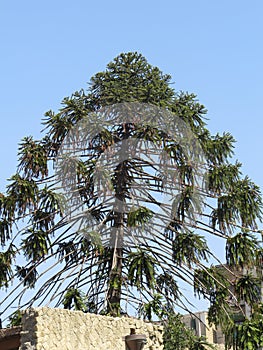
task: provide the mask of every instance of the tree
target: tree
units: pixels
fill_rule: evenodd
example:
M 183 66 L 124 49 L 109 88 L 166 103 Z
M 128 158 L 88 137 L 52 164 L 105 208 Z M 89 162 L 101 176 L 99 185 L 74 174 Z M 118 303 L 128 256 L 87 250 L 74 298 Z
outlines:
M 44 120 L 45 134 L 41 140 L 25 137 L 19 147 L 19 161 L 17 173 L 11 177 L 5 193 L 0 195 L 0 239 L 2 244 L 0 286 L 7 289 L 14 280 L 19 280 L 1 303 L 3 314 L 16 299 L 19 308 L 49 301 L 56 306 L 63 304 L 70 308 L 73 301 L 82 309 L 78 288 L 85 294 L 85 311 L 115 315 L 143 310 L 146 306 L 156 314 L 164 315 L 167 310 L 181 308 L 188 310 L 187 301 L 180 288 L 180 280 L 195 286 L 195 292 L 211 301 L 210 315 L 212 321 L 221 322 L 229 311 L 226 298 L 231 281 L 220 282 L 215 269 L 208 266 L 212 260 L 220 263 L 209 247 L 209 236 L 217 236 L 227 244 L 227 258 L 231 264 L 246 259 L 252 248 L 261 253 L 258 224 L 261 219 L 262 205 L 260 190 L 248 177 L 242 177 L 240 163 L 230 163 L 234 147 L 234 138 L 229 133 L 211 135 L 205 124 L 206 110 L 193 93 L 176 92 L 170 85 L 171 77 L 149 64 L 140 53 L 126 53 L 118 56 L 101 72 L 92 77 L 88 92 L 82 90 L 63 100 L 62 107 L 57 113 L 47 112 Z M 237 238 L 246 239 L 248 251 L 237 244 Z M 28 296 L 27 289 L 35 290 L 33 296 Z M 258 263 L 250 255 L 251 264 Z M 222 304 L 225 315 L 220 312 Z
M 211 324 L 221 327 L 225 337 L 225 341 L 226 349 L 257 349 L 263 345 L 262 330 L 262 294 L 261 290 L 262 278 L 262 264 L 259 260 L 258 253 L 261 257 L 262 252 L 262 248 L 260 248 L 255 236 L 244 231 L 233 236 L 227 238 L 226 249 L 226 263 L 225 267 L 219 266 L 211 268 L 206 271 L 202 270 L 196 270 L 195 290 L 197 294 L 202 293 L 210 294 L 210 308 L 208 314 L 208 318 Z

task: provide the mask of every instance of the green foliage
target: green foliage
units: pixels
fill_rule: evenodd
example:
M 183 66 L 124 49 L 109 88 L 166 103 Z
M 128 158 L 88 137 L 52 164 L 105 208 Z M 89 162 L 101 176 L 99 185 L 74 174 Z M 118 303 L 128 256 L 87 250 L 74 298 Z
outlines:
M 202 260 L 208 261 L 209 254 L 209 250 L 204 237 L 194 233 L 190 232 L 180 233 L 177 234 L 172 246 L 173 252 L 173 260 L 175 263 L 180 265 L 185 264 L 190 268 L 193 264 Z
M 208 134 L 210 133 L 205 128 L 206 122 L 205 124 L 204 117 L 207 112 L 205 106 L 200 103 L 197 99 L 195 94 L 181 91 L 179 92 L 175 92 L 172 104 L 169 107 L 174 114 L 178 116 L 186 123 L 190 126 L 191 130 L 203 140 L 205 139 L 209 139 Z
M 17 173 L 8 180 L 13 182 L 7 186 L 7 193 L 9 197 L 13 199 L 15 203 L 15 207 L 17 211 L 18 215 L 24 215 L 28 209 L 30 211 L 35 209 L 37 205 L 38 197 L 37 185 L 36 185 L 35 181 L 23 178 Z
M 131 52 L 126 54 L 121 54 L 108 64 L 106 71 L 95 74 L 95 76 L 91 78 L 91 93 L 90 95 L 91 103 L 99 108 L 106 105 L 111 105 L 122 102 L 128 102 L 137 101 L 147 103 L 162 105 L 166 105 L 171 102 L 174 94 L 173 89 L 169 88 L 169 84 L 171 77 L 162 73 L 158 68 L 150 65 L 142 55 L 136 52 L 134 53 Z
M 260 279 L 252 276 L 252 274 L 242 275 L 236 282 L 235 285 L 235 293 L 237 296 L 238 301 L 244 301 L 249 305 L 253 305 L 259 303 L 261 299 L 260 288 Z
M 63 302 L 62 302 L 65 309 L 71 309 L 83 311 L 85 312 L 87 309 L 87 307 L 85 303 L 85 295 L 82 293 L 77 289 L 73 287 L 70 287 L 66 292 L 63 299 Z
M 243 349 L 246 350 L 253 350 L 258 348 L 258 347 L 263 345 L 262 329 L 263 323 L 259 323 L 255 321 L 246 320 L 246 321 L 237 327 L 237 341 L 238 347 Z
M 186 216 L 191 219 L 193 220 L 196 212 L 200 212 L 201 210 L 200 202 L 200 198 L 198 194 L 194 191 L 194 189 L 192 185 L 186 185 L 179 194 L 175 196 L 172 207 L 172 215 L 183 222 L 185 221 Z M 181 176 L 185 178 L 186 178 L 187 183 L 190 179 L 192 175 L 189 175 L 189 167 L 181 166 L 182 175 Z
M 226 261 L 229 266 L 238 268 L 240 267 L 242 268 L 246 266 L 248 267 L 252 267 L 256 265 L 256 259 L 257 255 L 254 253 L 261 248 L 257 240 L 254 235 L 250 234 L 246 232 L 240 232 L 234 236 L 227 238 L 226 247 Z
M 34 288 L 37 278 L 38 274 L 35 266 L 33 264 L 32 266 L 26 267 L 16 266 L 16 270 L 18 278 L 23 282 L 23 284 L 25 287 Z
M 145 207 L 141 207 L 135 210 L 132 207 L 132 210 L 128 213 L 127 222 L 127 226 L 129 227 L 133 227 L 137 225 L 143 225 L 149 221 L 153 216 L 153 212 L 149 209 Z
M 163 306 L 163 299 L 161 295 L 159 294 L 154 294 L 151 301 L 147 302 L 142 305 L 141 306 L 139 310 L 139 315 L 141 315 L 142 316 L 144 320 L 152 321 L 153 317 L 153 315 L 155 315 L 161 319 L 165 313 L 166 311 Z
M 210 300 L 209 320 L 222 326 L 227 335 L 234 329 L 247 338 L 236 338 L 242 346 L 249 348 L 251 341 L 249 332 L 255 334 L 262 321 L 255 313 L 257 301 L 257 288 L 252 277 L 240 276 L 243 268 L 249 272 L 252 266 L 259 270 L 262 266 L 262 248 L 258 228 L 262 213 L 261 191 L 248 177 L 242 175 L 240 163 L 231 164 L 235 139 L 228 133 L 212 135 L 206 127 L 206 110 L 193 93 L 177 92 L 170 86 L 171 77 L 152 65 L 138 52 L 121 53 L 103 71 L 93 75 L 88 91 L 81 90 L 64 99 L 58 112 L 49 111 L 45 114 L 43 139 L 36 141 L 31 136 L 23 139 L 19 147 L 17 173 L 10 178 L 5 194 L 0 194 L 0 288 L 18 288 L 7 296 L 6 304 L 17 304 L 18 308 L 51 299 L 55 305 L 87 311 L 119 315 L 124 304 L 136 313 L 141 305 L 145 318 L 164 317 L 168 309 L 172 311 L 179 307 L 187 310 L 184 295 L 180 288 L 180 280 L 193 286 L 195 294 Z M 184 335 L 189 349 L 204 349 L 205 340 L 194 338 L 182 325 L 179 317 L 171 316 L 168 322 L 172 328 L 174 322 L 182 331 L 181 335 L 174 327 L 166 337 L 166 346 L 171 339 L 170 349 L 184 347 Z M 206 240 L 213 235 L 219 236 L 226 245 L 226 276 L 214 267 L 208 267 L 213 253 Z M 60 151 L 69 136 L 74 145 L 78 125 L 86 120 L 88 115 L 89 123 L 99 132 L 93 135 L 87 127 L 82 151 L 65 156 Z M 103 165 L 103 156 L 120 149 L 125 140 L 140 140 L 144 155 L 134 150 L 123 161 Z M 144 122 L 140 118 L 140 113 L 134 112 L 132 102 L 144 103 L 145 110 L 151 112 L 152 105 L 160 107 L 164 113 L 169 112 L 168 122 L 158 114 L 158 123 L 152 124 L 152 114 Z M 250 304 L 253 312 L 251 323 L 247 319 L 238 329 L 231 314 L 243 300 Z M 169 129 L 179 121 L 187 133 L 183 138 L 180 127 L 173 136 Z M 113 106 L 102 128 L 99 112 L 105 113 L 106 106 Z M 116 122 L 116 116 L 122 108 L 130 120 Z M 79 207 L 70 212 L 68 204 L 74 202 L 78 194 L 81 202 L 72 203 Z M 63 160 L 62 166 L 53 171 L 53 159 Z M 153 155 L 148 149 L 148 141 L 157 149 Z M 35 286 L 39 287 L 33 296 L 26 291 Z M 118 200 L 128 212 L 118 211 Z M 170 197 L 166 203 L 161 203 L 163 195 Z M 161 129 L 162 121 L 168 124 L 166 130 Z M 130 103 L 116 106 L 111 105 L 121 102 Z M 168 202 L 172 204 L 172 210 L 168 209 Z M 155 164 L 160 154 L 160 164 Z M 114 194 L 109 200 L 109 192 Z M 135 232 L 138 240 L 133 240 Z
M 209 169 L 208 173 L 207 190 L 216 195 L 220 195 L 229 191 L 234 187 L 237 180 L 239 179 L 240 173 L 241 164 L 240 163 L 230 164 L 226 164 L 222 163 L 217 166 L 211 166 Z
M 172 273 L 167 272 L 163 272 L 165 273 L 158 275 L 158 277 L 156 279 L 156 286 L 157 290 L 159 290 L 161 294 L 165 296 L 168 301 L 167 302 L 169 306 L 169 299 L 175 300 L 179 298 L 179 294 L 180 294 L 178 285 L 177 283 L 171 274 Z
M 188 329 L 183 322 L 183 317 L 179 314 L 169 313 L 167 320 L 165 321 L 164 336 L 163 335 L 164 343 L 164 349 L 167 350 L 200 350 L 215 349 L 215 347 L 206 340 L 205 337 L 199 337 L 195 336 L 192 330 Z
M 30 229 L 23 234 L 27 236 L 22 241 L 22 248 L 27 259 L 28 260 L 36 261 L 42 258 L 48 253 L 51 242 L 49 238 L 47 233 L 42 231 L 34 231 Z
M 211 293 L 213 293 L 219 289 L 226 288 L 230 287 L 229 286 L 229 282 L 226 276 L 226 271 L 223 270 L 225 269 L 220 269 L 216 267 L 210 267 L 212 268 L 202 269 L 196 269 L 194 275 L 194 293 L 200 297 L 210 297 Z
M 0 222 L 0 242 L 2 246 L 4 246 L 6 241 L 7 241 L 11 239 L 12 229 L 11 223 L 7 220 L 3 218 Z
M 8 287 L 9 282 L 13 275 L 12 268 L 12 264 L 13 264 L 16 253 L 16 247 L 11 243 L 7 250 L 3 252 L 0 252 L 0 287 L 4 287 L 2 286 Z
M 232 156 L 234 152 L 233 153 L 234 143 L 235 141 L 233 137 L 230 133 L 225 133 L 222 134 L 224 135 L 219 135 L 218 133 L 214 136 L 210 137 L 206 143 L 205 144 L 205 149 L 207 157 L 207 158 L 211 164 L 218 166 L 222 166 L 226 161 L 227 163 L 228 158 Z
M 40 142 L 34 141 L 31 136 L 23 138 L 19 148 L 18 157 L 19 155 L 19 160 L 18 171 L 23 170 L 23 177 L 29 179 L 42 177 L 43 178 L 48 175 L 47 158 L 47 150 L 44 144 Z
M 13 327 L 20 326 L 22 323 L 22 314 L 21 309 L 20 311 L 19 309 L 15 311 L 9 318 L 9 325 L 8 323 L 7 327 Z
M 246 229 L 255 230 L 257 229 L 257 219 L 261 220 L 262 210 L 262 201 L 259 188 L 247 176 L 244 179 L 236 181 L 234 185 L 227 194 L 218 197 L 218 203 L 217 208 L 212 211 L 212 218 L 211 223 L 214 228 L 218 225 L 220 230 L 221 230 L 225 233 L 229 232 L 231 234 L 234 228 L 232 223 L 238 223 Z
M 237 350 L 241 349 L 248 350 L 252 350 L 259 349 L 263 344 L 262 328 L 263 326 L 262 309 L 260 314 L 257 313 L 253 315 L 251 319 L 245 319 L 242 323 L 238 324 L 233 323 L 231 327 L 230 326 L 225 334 L 226 338 L 226 349 L 230 349 Z
M 229 291 L 227 288 L 221 287 L 211 292 L 210 293 L 209 297 L 210 305 L 208 312 L 208 320 L 210 324 L 214 324 L 217 326 L 221 326 L 226 324 L 228 325 L 231 320 L 230 314 L 231 312 L 228 301 L 227 302 L 229 295 Z
M 188 329 L 186 327 L 182 320 L 182 316 L 179 314 L 170 314 L 167 321 L 165 325 L 164 334 L 164 349 L 167 350 L 182 350 L 186 349 L 189 345 L 189 339 L 192 335 L 191 331 Z
M 193 340 L 190 345 L 189 350 L 203 350 L 212 349 L 216 350 L 216 347 L 212 344 L 207 341 L 206 338 L 201 336 L 202 337 L 198 337 Z
M 55 215 L 58 214 L 62 216 L 63 215 L 64 205 L 65 200 L 62 194 L 57 193 L 47 187 L 45 187 L 40 191 L 39 196 L 39 209 L 45 211 L 51 218 Z
M 154 258 L 148 253 L 144 250 L 137 250 L 139 251 L 130 253 L 128 257 L 129 261 L 128 278 L 131 282 L 131 284 L 136 286 L 139 289 L 143 288 L 144 285 L 153 290 L 156 282 L 155 277 L 155 266 L 156 262 Z

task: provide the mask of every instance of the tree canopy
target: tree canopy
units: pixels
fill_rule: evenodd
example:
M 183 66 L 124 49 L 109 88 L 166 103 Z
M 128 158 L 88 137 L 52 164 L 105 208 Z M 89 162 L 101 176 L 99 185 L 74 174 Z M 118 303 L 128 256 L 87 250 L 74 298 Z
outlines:
M 262 203 L 260 189 L 249 177 L 242 175 L 240 162 L 230 162 L 234 152 L 234 137 L 228 133 L 212 135 L 206 125 L 206 110 L 193 93 L 175 91 L 171 86 L 171 77 L 150 64 L 140 53 L 122 53 L 108 64 L 105 70 L 92 77 L 87 91 L 81 90 L 64 99 L 58 112 L 49 111 L 45 114 L 43 138 L 37 141 L 30 135 L 20 142 L 17 173 L 11 177 L 5 193 L 0 195 L 0 239 L 2 248 L 0 254 L 0 287 L 7 292 L 1 303 L 2 318 L 7 317 L 11 305 L 19 309 L 33 305 L 49 304 L 53 306 L 74 307 L 83 311 L 116 315 L 130 313 L 150 319 L 155 315 L 162 318 L 168 311 L 189 310 L 189 303 L 180 282 L 188 284 L 195 294 L 210 301 L 209 318 L 215 324 L 227 324 L 234 307 L 241 310 L 240 301 L 245 300 L 254 309 L 259 302 L 259 281 L 249 274 L 250 268 L 262 268 L 262 237 L 258 226 L 262 218 Z M 209 243 L 209 237 L 217 237 L 226 248 L 226 265 L 218 259 Z M 235 273 L 235 269 L 247 269 L 248 273 L 241 276 Z M 223 265 L 219 269 L 211 264 Z

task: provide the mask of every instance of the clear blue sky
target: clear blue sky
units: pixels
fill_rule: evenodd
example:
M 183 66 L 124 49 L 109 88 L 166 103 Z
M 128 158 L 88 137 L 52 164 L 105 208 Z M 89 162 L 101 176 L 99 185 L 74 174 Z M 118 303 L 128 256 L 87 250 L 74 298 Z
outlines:
M 244 165 L 244 171 L 263 187 L 261 149 L 263 145 L 262 131 L 263 69 L 263 47 L 262 43 L 263 29 L 263 2 L 259 0 L 246 1 L 242 0 L 222 1 L 200 0 L 181 1 L 173 0 L 156 1 L 144 0 L 123 1 L 53 0 L 40 1 L 26 0 L 24 1 L 2 1 L 0 9 L 1 61 L 0 69 L 1 141 L 0 154 L 1 158 L 0 190 L 4 191 L 5 179 L 15 172 L 16 164 L 17 145 L 21 138 L 27 135 L 38 137 L 44 112 L 50 109 L 57 110 L 62 98 L 81 88 L 88 87 L 87 83 L 93 74 L 104 69 L 107 63 L 121 52 L 138 51 L 145 55 L 149 62 L 172 75 L 175 89 L 195 92 L 200 100 L 209 110 L 209 127 L 213 132 L 226 130 L 231 132 L 237 140 L 236 149 L 237 156 Z

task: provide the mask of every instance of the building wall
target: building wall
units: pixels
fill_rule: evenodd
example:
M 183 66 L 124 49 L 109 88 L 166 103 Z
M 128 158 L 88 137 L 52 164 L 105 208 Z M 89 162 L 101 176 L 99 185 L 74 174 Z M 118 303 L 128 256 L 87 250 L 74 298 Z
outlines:
M 207 312 L 203 311 L 204 312 L 199 312 L 192 314 L 187 314 L 183 316 L 183 321 L 188 328 L 192 329 L 195 335 L 199 337 L 202 336 L 206 337 L 207 341 L 212 344 L 214 344 L 216 349 L 225 349 L 224 342 L 224 338 L 223 334 L 221 330 L 209 325 Z
M 63 309 L 41 308 L 27 310 L 23 316 L 22 322 L 21 343 L 20 350 L 60 350 L 58 349 L 69 350 L 126 350 L 124 337 L 130 334 L 131 329 L 135 329 L 136 334 L 145 334 L 147 338 L 147 343 L 144 348 L 146 350 L 163 350 L 163 339 L 162 341 L 163 326 L 151 323 L 147 323 L 137 319 L 126 317 L 117 318 L 92 314 L 87 314 L 77 311 L 71 311 Z

